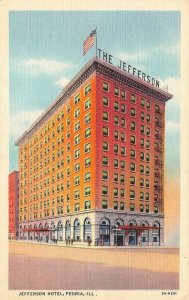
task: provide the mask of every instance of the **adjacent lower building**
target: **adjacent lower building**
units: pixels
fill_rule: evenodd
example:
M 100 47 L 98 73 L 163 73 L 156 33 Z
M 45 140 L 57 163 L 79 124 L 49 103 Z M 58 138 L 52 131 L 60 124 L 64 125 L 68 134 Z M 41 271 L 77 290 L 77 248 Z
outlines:
M 164 241 L 164 151 L 165 129 L 165 102 L 172 98 L 171 94 L 140 79 L 101 59 L 95 57 L 90 60 L 70 82 L 36 122 L 17 140 L 19 155 L 19 238 L 32 240 L 39 239 L 47 241 L 54 239 L 61 241 L 72 239 L 76 241 L 87 242 L 90 238 L 93 244 L 105 246 L 112 245 L 124 246 L 129 245 L 162 245 Z
M 9 239 L 17 239 L 18 237 L 18 225 L 19 217 L 18 215 L 19 211 L 18 207 L 19 203 L 19 175 L 18 171 L 14 171 L 10 173 L 8 178 L 9 190 L 9 202 L 8 200 L 9 206 L 9 230 L 8 235 Z

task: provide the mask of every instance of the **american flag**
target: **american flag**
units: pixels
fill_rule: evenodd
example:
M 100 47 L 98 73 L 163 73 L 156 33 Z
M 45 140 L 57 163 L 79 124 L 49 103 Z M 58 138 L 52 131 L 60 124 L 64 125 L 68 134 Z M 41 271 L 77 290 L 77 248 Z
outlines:
M 83 57 L 87 52 L 95 43 L 95 40 L 96 30 L 97 29 L 93 30 L 90 34 L 86 39 L 83 44 Z

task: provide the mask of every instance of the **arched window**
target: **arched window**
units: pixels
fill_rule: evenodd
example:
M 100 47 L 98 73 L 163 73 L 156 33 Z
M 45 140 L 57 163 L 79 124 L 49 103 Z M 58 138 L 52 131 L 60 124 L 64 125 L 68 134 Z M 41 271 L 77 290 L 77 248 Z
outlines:
M 91 239 L 91 222 L 89 218 L 86 218 L 84 221 L 84 241 L 86 241 L 90 239 Z
M 65 226 L 65 239 L 67 239 L 65 240 L 70 239 L 71 235 L 71 225 L 69 220 L 67 220 Z
M 74 222 L 74 240 L 80 240 L 80 223 L 78 219 L 77 218 Z
M 57 227 L 58 233 L 57 234 L 58 240 L 62 241 L 63 239 L 63 225 L 61 221 L 59 221 Z

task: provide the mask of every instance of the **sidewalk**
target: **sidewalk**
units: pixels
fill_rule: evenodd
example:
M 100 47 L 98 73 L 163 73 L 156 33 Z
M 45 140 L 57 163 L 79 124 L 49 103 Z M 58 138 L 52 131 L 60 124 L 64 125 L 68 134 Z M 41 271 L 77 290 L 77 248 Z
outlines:
M 107 249 L 130 249 L 179 249 L 179 247 L 174 247 L 165 245 L 161 246 L 121 246 L 93 246 L 95 245 L 88 246 L 88 243 L 78 243 L 76 242 L 72 244 L 67 244 L 67 246 L 65 242 L 52 243 L 54 242 L 45 243 L 47 242 L 42 242 L 23 240 L 10 240 L 10 242 L 26 243 L 30 244 L 45 245 L 62 247 L 73 248 L 89 248 L 98 250 L 99 248 L 100 250 Z

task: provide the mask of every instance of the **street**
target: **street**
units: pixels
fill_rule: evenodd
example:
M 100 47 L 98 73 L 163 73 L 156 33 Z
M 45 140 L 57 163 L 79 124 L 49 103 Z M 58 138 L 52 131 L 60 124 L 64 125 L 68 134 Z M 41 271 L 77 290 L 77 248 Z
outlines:
M 179 288 L 179 249 L 149 248 L 144 249 L 113 248 L 87 248 L 53 245 L 11 241 L 9 244 L 9 289 L 22 290 L 22 289 L 49 290 L 83 290 L 87 289 L 94 290 L 149 289 L 169 289 L 173 290 Z

